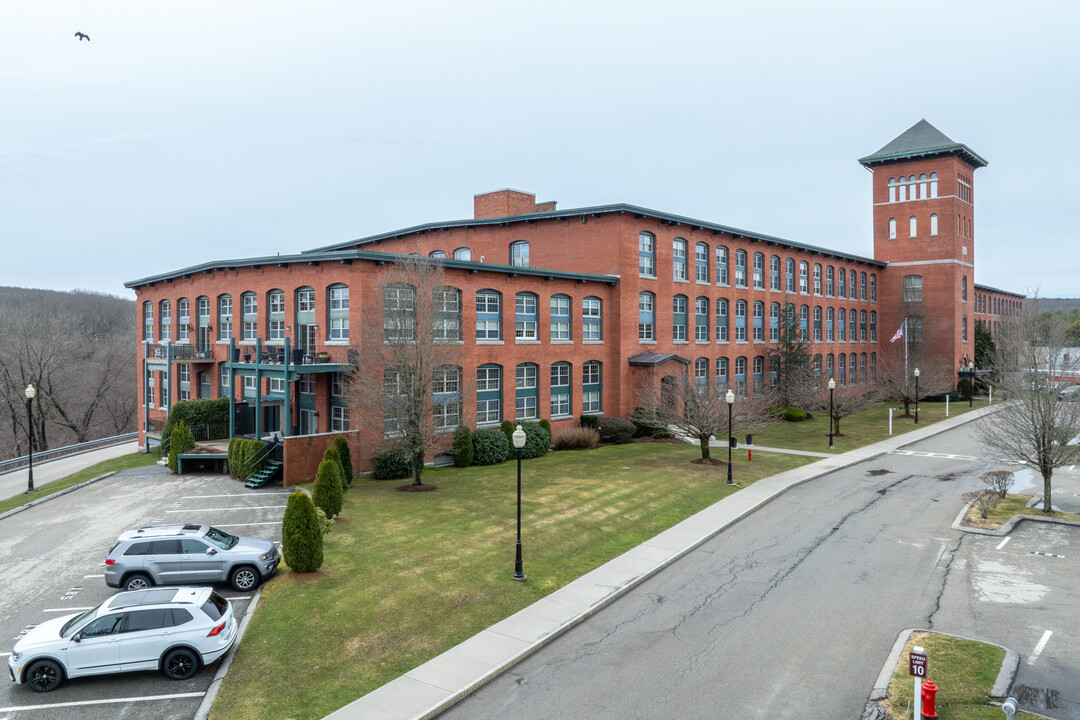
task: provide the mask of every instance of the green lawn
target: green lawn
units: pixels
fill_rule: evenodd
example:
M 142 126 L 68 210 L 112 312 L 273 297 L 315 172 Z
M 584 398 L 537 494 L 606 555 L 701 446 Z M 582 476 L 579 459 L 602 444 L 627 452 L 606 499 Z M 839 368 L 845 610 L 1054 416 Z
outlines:
M 1005 499 L 1001 500 L 988 514 L 986 519 L 981 518 L 976 507 L 972 505 L 967 517 L 967 523 L 974 527 L 989 529 L 999 529 L 1007 522 L 1017 516 L 1027 516 L 1039 518 L 1045 518 L 1050 517 L 1073 521 L 1080 521 L 1080 515 L 1061 511 L 1043 512 L 1040 505 L 1032 508 L 1027 507 L 1027 503 L 1031 500 L 1032 495 L 1008 494 Z
M 22 493 L 13 497 L 0 501 L 0 514 L 7 511 L 81 483 L 108 472 L 117 471 L 155 464 L 159 458 L 158 454 L 137 452 L 98 463 L 66 477 L 43 485 L 37 485 L 32 493 Z
M 899 435 L 945 419 L 945 403 L 919 403 L 919 425 L 915 425 L 914 418 L 901 417 L 903 413 L 902 404 L 898 410 L 895 403 L 880 404 L 841 420 L 840 429 L 843 434 L 834 438 L 835 453 L 841 453 L 889 438 L 888 416 L 890 407 L 894 408 L 893 417 L 893 435 Z M 758 445 L 821 452 L 828 452 L 829 424 L 827 413 L 815 415 L 814 419 L 799 423 L 785 422 L 773 423 L 754 432 L 754 444 Z M 967 401 L 949 403 L 949 417 L 970 412 Z M 973 410 L 987 406 L 987 401 L 975 399 Z M 745 439 L 740 437 L 740 443 Z
M 888 699 L 882 703 L 888 709 L 887 720 L 900 720 L 911 717 L 910 705 L 914 694 L 914 679 L 909 674 L 909 654 L 913 646 L 923 647 L 927 655 L 927 675 L 938 687 L 936 706 L 938 716 L 950 720 L 1000 720 L 1005 716 L 1000 708 L 988 705 L 989 695 L 1000 669 L 1005 653 L 1003 649 L 993 645 L 932 633 L 913 633 L 900 657 L 888 689 Z M 1017 717 L 1035 717 L 1024 713 L 1018 713 Z
M 559 452 L 523 462 L 522 538 L 527 582 L 513 581 L 516 523 L 516 463 L 492 466 L 427 470 L 424 481 L 440 488 L 434 493 L 402 493 L 395 489 L 405 481 L 356 480 L 347 494 L 344 510 L 325 542 L 325 564 L 320 572 L 304 575 L 286 571 L 268 584 L 212 710 L 211 719 L 281 718 L 316 719 L 397 677 L 727 495 L 726 467 L 690 463 L 700 455 L 696 446 L 664 443 L 638 443 L 583 452 Z M 744 484 L 813 461 L 808 457 L 759 453 L 751 464 L 737 451 L 733 470 L 737 482 Z

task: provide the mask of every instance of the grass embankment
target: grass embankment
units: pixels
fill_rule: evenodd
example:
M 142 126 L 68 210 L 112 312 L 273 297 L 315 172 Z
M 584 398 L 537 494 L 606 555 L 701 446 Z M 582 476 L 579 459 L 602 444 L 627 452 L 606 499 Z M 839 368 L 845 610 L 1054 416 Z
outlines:
M 755 445 L 786 448 L 828 453 L 829 420 L 827 413 L 818 413 L 813 419 L 798 423 L 783 422 L 771 424 L 753 433 Z M 843 434 L 834 438 L 835 453 L 845 452 L 889 438 L 889 408 L 897 408 L 896 403 L 883 403 L 840 420 L 840 429 Z M 914 417 L 902 417 L 902 408 L 893 412 L 893 435 L 903 434 L 945 419 L 945 403 L 919 403 L 919 425 L 914 424 Z M 984 400 L 975 400 L 973 408 L 969 408 L 967 402 L 954 402 L 949 404 L 949 418 L 985 407 L 988 403 Z
M 887 710 L 887 720 L 902 720 L 910 716 L 914 692 L 914 679 L 909 674 L 909 655 L 913 646 L 922 646 L 927 654 L 928 676 L 938 687 L 936 706 L 938 716 L 952 720 L 1002 720 L 1002 708 L 989 705 L 989 694 L 1000 670 L 1005 653 L 1003 648 L 975 641 L 931 633 L 913 633 L 900 657 L 889 686 L 887 699 L 881 703 Z M 1035 717 L 1021 712 L 1016 717 Z
M 1033 495 L 1009 494 L 988 512 L 986 519 L 981 517 L 976 505 L 971 505 L 965 518 L 965 524 L 973 527 L 985 529 L 1000 529 L 1003 525 L 1017 516 L 1025 516 L 1035 518 L 1055 518 L 1080 522 L 1080 515 L 1061 511 L 1043 512 L 1040 505 L 1036 507 L 1027 507 L 1027 503 L 1032 499 Z
M 402 493 L 395 489 L 406 481 L 356 480 L 346 495 L 344 511 L 325 540 L 325 564 L 318 573 L 303 575 L 286 571 L 265 586 L 260 603 L 214 705 L 210 718 L 235 720 L 275 718 L 317 719 L 404 673 L 733 492 L 726 483 L 726 467 L 692 464 L 700 450 L 689 444 L 641 443 L 580 452 L 558 452 L 522 463 L 522 539 L 526 582 L 513 581 L 516 528 L 516 470 L 514 461 L 495 466 L 428 470 L 423 478 L 440 489 L 432 493 Z M 806 456 L 759 454 L 749 463 L 742 451 L 735 453 L 734 477 L 742 485 L 814 461 Z
M 0 500 L 0 513 L 5 512 L 86 481 L 105 473 L 152 465 L 156 463 L 159 458 L 158 454 L 137 452 L 100 462 L 64 478 L 42 485 L 36 485 L 34 491 L 30 493 L 23 493 L 7 499 Z

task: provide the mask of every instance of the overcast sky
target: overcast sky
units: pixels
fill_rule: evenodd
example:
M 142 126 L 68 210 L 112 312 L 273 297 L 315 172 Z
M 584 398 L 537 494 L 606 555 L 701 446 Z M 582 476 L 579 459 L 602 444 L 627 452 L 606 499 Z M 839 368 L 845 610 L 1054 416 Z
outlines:
M 426 222 L 471 218 L 473 193 L 508 187 L 529 191 L 564 208 L 624 202 L 857 254 L 872 256 L 871 174 L 857 163 L 923 118 L 990 162 L 976 173 L 976 283 L 1051 297 L 1080 297 L 1080 247 L 1074 226 L 1080 182 L 1069 166 L 1078 153 L 1078 3 L 894 0 L 757 2 L 444 0 L 440 2 L 42 1 L 0 1 L 0 285 L 95 290 L 134 298 L 123 282 L 212 260 L 294 252 Z

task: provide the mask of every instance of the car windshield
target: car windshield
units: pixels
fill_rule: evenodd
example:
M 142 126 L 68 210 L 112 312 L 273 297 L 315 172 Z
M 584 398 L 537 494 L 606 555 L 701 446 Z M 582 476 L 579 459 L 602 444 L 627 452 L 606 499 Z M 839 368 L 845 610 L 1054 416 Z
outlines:
M 216 528 L 210 527 L 206 535 L 206 539 L 223 549 L 228 549 L 234 546 L 239 540 L 239 538 Z
M 60 637 L 66 637 L 75 627 L 81 627 L 85 622 L 94 618 L 97 614 L 101 606 L 99 606 L 78 615 L 67 622 L 63 625 L 60 631 Z

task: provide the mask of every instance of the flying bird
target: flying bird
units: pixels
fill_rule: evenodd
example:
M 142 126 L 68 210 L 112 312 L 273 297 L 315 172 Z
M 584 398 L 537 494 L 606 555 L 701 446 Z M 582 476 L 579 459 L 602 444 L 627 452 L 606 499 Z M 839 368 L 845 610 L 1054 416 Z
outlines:
M 80 43 L 84 39 L 88 41 L 90 40 L 89 36 L 81 32 L 76 32 L 74 36 L 79 39 Z

